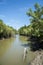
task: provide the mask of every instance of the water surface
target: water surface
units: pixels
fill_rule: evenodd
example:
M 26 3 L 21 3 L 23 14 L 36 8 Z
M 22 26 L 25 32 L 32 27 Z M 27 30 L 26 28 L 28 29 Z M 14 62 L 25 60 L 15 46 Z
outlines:
M 30 51 L 30 50 L 29 46 L 25 45 L 26 44 L 28 43 L 27 38 L 28 37 L 16 35 L 16 36 L 17 37 L 8 39 L 2 40 L 0 40 L 0 65 L 28 65 L 31 60 L 32 62 L 32 60 L 34 57 L 34 53 Z M 23 52 L 25 47 L 27 47 L 28 52 L 25 60 L 23 60 Z

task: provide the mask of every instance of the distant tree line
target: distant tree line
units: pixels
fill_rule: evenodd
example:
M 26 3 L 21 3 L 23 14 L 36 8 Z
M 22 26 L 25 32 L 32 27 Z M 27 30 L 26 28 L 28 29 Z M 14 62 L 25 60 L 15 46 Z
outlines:
M 0 19 L 0 39 L 4 38 L 8 38 L 14 36 L 14 33 L 15 35 L 17 31 L 12 27 L 8 26 L 9 25 L 4 24 L 3 20 Z
M 22 27 L 18 30 L 20 35 L 26 36 L 30 36 L 31 34 L 31 25 L 26 26 L 26 25 Z
M 26 35 L 30 36 L 31 45 L 30 43 L 30 45 L 32 50 L 34 50 L 43 49 L 43 6 L 40 6 L 40 5 L 36 3 L 34 6 L 36 8 L 33 10 L 30 8 L 27 13 L 28 16 L 31 17 L 30 20 L 30 25 L 21 27 L 19 30 L 19 34 L 22 35 Z

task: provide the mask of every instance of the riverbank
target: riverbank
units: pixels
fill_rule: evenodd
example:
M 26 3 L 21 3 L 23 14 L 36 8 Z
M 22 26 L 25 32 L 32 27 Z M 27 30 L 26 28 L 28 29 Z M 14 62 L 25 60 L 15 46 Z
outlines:
M 24 36 L 29 37 L 29 35 L 27 34 L 19 34 L 20 36 Z
M 15 38 L 16 36 L 15 34 L 14 36 L 5 38 L 3 37 L 4 38 L 0 38 L 0 40 L 5 40 L 11 38 Z
M 43 65 L 43 50 L 39 51 L 37 51 L 35 52 L 36 56 L 30 64 L 31 65 Z

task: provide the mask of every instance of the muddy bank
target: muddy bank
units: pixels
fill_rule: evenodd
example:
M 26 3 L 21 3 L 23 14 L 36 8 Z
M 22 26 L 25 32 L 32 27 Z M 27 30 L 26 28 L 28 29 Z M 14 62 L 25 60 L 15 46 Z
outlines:
M 30 65 L 43 65 L 43 50 L 39 51 L 37 51 L 35 52 L 36 56 L 33 60 L 34 61 L 31 61 Z

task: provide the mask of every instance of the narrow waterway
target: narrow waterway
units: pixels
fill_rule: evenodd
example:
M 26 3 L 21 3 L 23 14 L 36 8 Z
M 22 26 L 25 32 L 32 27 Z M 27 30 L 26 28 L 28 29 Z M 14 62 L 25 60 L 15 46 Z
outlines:
M 2 40 L 0 40 L 0 65 L 29 65 L 29 63 L 34 57 L 34 53 L 30 51 L 30 50 L 29 46 L 26 45 L 24 45 L 28 43 L 27 38 L 27 37 L 17 35 L 13 38 Z M 24 62 L 23 57 L 24 47 L 27 47 L 28 52 L 26 58 Z

